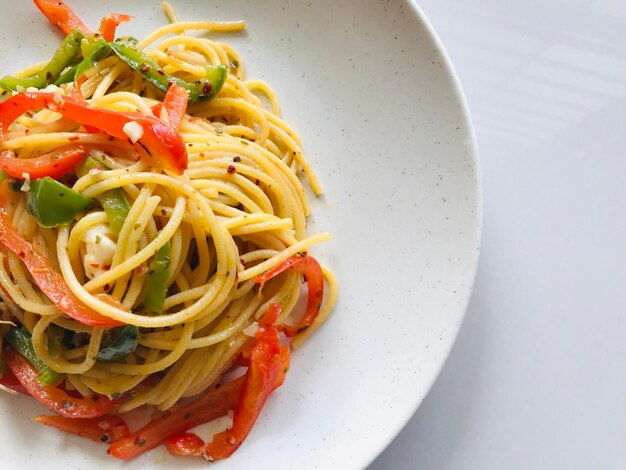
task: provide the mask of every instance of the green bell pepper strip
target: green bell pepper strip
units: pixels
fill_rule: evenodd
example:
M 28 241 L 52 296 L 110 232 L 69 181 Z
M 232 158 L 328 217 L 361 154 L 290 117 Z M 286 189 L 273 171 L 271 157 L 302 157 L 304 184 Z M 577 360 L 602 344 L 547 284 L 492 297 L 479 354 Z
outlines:
M 167 282 L 169 277 L 170 265 L 170 245 L 169 241 L 158 250 L 150 266 L 150 270 L 147 281 L 143 299 L 143 304 L 149 312 L 160 314 L 163 313 L 163 307 L 165 298 L 167 291 Z
M 97 360 L 105 362 L 117 362 L 124 359 L 129 354 L 135 351 L 138 343 L 139 335 L 138 327 L 134 325 L 125 325 L 111 329 L 112 338 L 111 342 L 100 349 L 97 355 Z
M 80 45 L 84 35 L 79 30 L 73 30 L 62 42 L 50 61 L 41 71 L 29 77 L 23 78 L 19 78 L 8 76 L 3 77 L 0 81 L 0 87 L 7 90 L 15 91 L 19 88 L 26 89 L 30 87 L 34 87 L 40 89 L 51 83 L 57 81 L 65 69 L 72 64 L 81 51 Z
M 90 39 L 92 38 L 83 40 L 83 55 L 84 59 L 79 63 L 76 71 L 74 80 L 79 81 L 84 76 L 86 72 L 93 68 L 97 63 L 99 61 L 106 57 L 111 51 L 109 44 L 101 38 Z
M 148 81 L 164 92 L 167 92 L 170 85 L 174 82 L 189 91 L 189 102 L 194 103 L 213 98 L 219 91 L 225 82 L 227 74 L 227 67 L 222 65 L 212 65 L 205 67 L 205 79 L 192 83 L 186 81 L 168 74 L 164 72 L 154 60 L 142 51 L 135 48 L 125 42 L 116 41 L 109 43 L 113 50 L 122 61 Z
M 115 233 L 119 235 L 126 218 L 130 210 L 130 205 L 122 189 L 120 188 L 114 188 L 103 193 L 96 197 L 106 213 L 111 228 Z M 94 168 L 104 171 L 107 170 L 102 164 L 94 159 L 89 157 L 77 168 L 77 174 L 82 177 Z
M 69 83 L 75 80 L 76 72 L 78 68 L 79 64 L 74 65 L 69 67 L 65 69 L 54 83 L 54 85 L 60 86 L 64 84 Z
M 91 199 L 49 177 L 45 177 L 37 180 L 31 181 L 27 201 L 27 207 L 30 213 L 36 217 L 40 225 L 47 228 L 57 227 L 59 225 L 71 222 L 77 215 L 93 207 L 95 202 Z
M 15 350 L 29 361 L 40 373 L 38 379 L 42 383 L 46 385 L 51 385 L 58 379 L 58 373 L 49 367 L 35 352 L 30 333 L 25 329 L 16 327 L 10 329 L 5 335 L 5 339 Z
M 105 212 L 112 230 L 119 235 L 130 209 L 130 205 L 122 189 L 120 188 L 115 188 L 105 192 L 101 195 L 97 197 Z

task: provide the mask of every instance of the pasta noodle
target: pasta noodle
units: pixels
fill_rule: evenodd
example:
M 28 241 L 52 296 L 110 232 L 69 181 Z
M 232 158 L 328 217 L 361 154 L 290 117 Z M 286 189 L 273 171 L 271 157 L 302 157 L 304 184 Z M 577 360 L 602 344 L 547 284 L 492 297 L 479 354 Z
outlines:
M 180 22 L 168 3 L 163 8 L 171 22 L 133 45 L 148 55 L 165 74 L 193 84 L 204 79 L 208 67 L 222 64 L 229 70 L 221 90 L 210 100 L 190 103 L 178 129 L 188 155 L 187 169 L 181 174 L 155 168 L 147 158 L 137 158 L 136 146 L 76 123 L 47 108 L 21 115 L 7 131 L 1 150 L 15 152 L 18 160 L 38 157 L 66 146 L 88 145 L 92 168 L 60 179 L 81 195 L 95 201 L 117 190 L 128 201 L 129 209 L 117 234 L 105 208 L 96 205 L 70 222 L 47 228 L 39 224 L 28 199 L 29 174 L 20 183 L 22 191 L 5 191 L 4 208 L 15 231 L 37 249 L 60 275 L 74 297 L 109 320 L 138 327 L 137 347 L 119 360 L 103 361 L 98 356 L 113 340 L 110 328 L 87 324 L 67 316 L 42 288 L 19 254 L 7 248 L 0 253 L 0 282 L 3 292 L 2 321 L 16 320 L 29 331 L 35 355 L 60 376 L 56 383 L 85 397 L 105 395 L 111 399 L 123 398 L 116 410 L 121 414 L 149 404 L 163 411 L 180 406 L 181 400 L 213 389 L 253 340 L 260 321 L 276 303 L 281 305 L 278 323 L 297 324 L 298 300 L 304 294 L 302 273 L 289 269 L 263 284 L 258 278 L 284 263 L 307 254 L 314 245 L 331 239 L 328 233 L 307 235 L 307 217 L 311 211 L 303 182 L 319 195 L 323 190 L 303 152 L 299 136 L 281 117 L 277 95 L 264 81 L 246 80 L 244 61 L 233 47 L 211 38 L 211 32 L 235 33 L 246 27 L 243 22 Z M 167 123 L 173 117 L 162 106 L 165 94 L 113 53 L 96 62 L 79 83 L 79 91 L 94 109 L 159 117 Z M 327 291 L 315 320 L 296 334 L 292 346 L 300 345 L 329 316 L 337 297 L 337 281 L 328 267 L 321 267 Z M 165 248 L 169 252 L 162 312 L 150 312 L 145 306 L 149 279 L 158 271 L 155 262 Z M 72 97 L 74 83 L 46 89 L 57 96 Z M 54 350 L 51 345 L 61 328 L 68 343 Z M 45 62 L 16 76 L 25 78 L 43 69 Z

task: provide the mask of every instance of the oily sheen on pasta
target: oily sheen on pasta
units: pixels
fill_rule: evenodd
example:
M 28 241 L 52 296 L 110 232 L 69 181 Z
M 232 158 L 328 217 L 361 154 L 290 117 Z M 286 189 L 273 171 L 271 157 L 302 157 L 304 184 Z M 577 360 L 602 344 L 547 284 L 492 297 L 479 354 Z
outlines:
M 140 40 L 96 42 L 107 35 L 104 19 L 99 33 L 89 36 L 84 23 L 64 25 L 82 35 L 81 52 L 59 75 L 84 67 L 85 73 L 67 82 L 27 88 L 17 86 L 5 92 L 3 103 L 18 102 L 22 93 L 34 104 L 12 122 L 0 111 L 4 126 L 2 146 L 5 175 L 1 195 L 5 228 L 0 228 L 0 278 L 5 357 L 9 366 L 3 378 L 3 389 L 18 389 L 17 384 L 61 416 L 40 419 L 44 423 L 79 435 L 61 405 L 47 403 L 28 388 L 28 373 L 41 376 L 43 368 L 54 377 L 45 386 L 78 399 L 111 403 L 106 412 L 78 416 L 98 421 L 94 426 L 111 428 L 112 419 L 122 430 L 125 413 L 147 405 L 169 413 L 159 419 L 174 419 L 178 410 L 202 399 L 206 410 L 222 399 L 236 402 L 232 429 L 225 438 L 238 448 L 271 390 L 281 384 L 284 376 L 253 396 L 251 390 L 260 385 L 255 373 L 281 363 L 281 374 L 287 373 L 289 352 L 276 339 L 282 331 L 295 347 L 310 335 L 330 314 L 338 292 L 332 271 L 311 258 L 311 247 L 330 238 L 329 233 L 307 234 L 307 217 L 310 213 L 305 184 L 318 196 L 323 190 L 303 152 L 299 135 L 282 119 L 276 93 L 262 81 L 246 80 L 244 60 L 232 46 L 212 38 L 212 32 L 239 32 L 245 27 L 243 22 L 179 22 L 167 3 L 164 9 L 172 22 Z M 180 422 L 155 437 L 158 423 L 138 434 L 125 430 L 116 437 L 103 431 L 100 439 L 112 445 L 108 451 L 119 458 L 130 458 L 169 439 L 171 453 L 199 455 L 213 461 L 233 452 L 210 450 Z M 162 162 L 166 157 L 150 148 L 147 131 L 165 125 L 181 138 L 186 154 L 186 167 L 177 173 Z M 76 165 L 61 176 L 38 179 L 27 172 L 17 175 L 15 161 L 44 159 L 47 166 L 62 149 L 61 163 L 68 153 L 78 156 Z M 55 215 L 55 183 L 71 190 L 59 204 L 86 200 L 84 209 L 63 223 L 45 222 Z M 200 88 L 212 97 L 193 100 L 194 86 L 206 81 L 210 70 L 225 70 L 223 84 Z M 239 364 L 248 370 L 229 398 L 218 393 L 229 381 L 223 375 Z M 74 13 L 62 2 L 34 2 L 58 26 L 58 11 Z M 173 87 L 179 89 L 188 105 L 179 122 L 169 98 Z M 84 107 L 84 116 L 111 111 L 101 128 L 92 124 L 106 118 L 76 118 L 69 106 Z M 18 81 L 55 68 L 44 62 L 16 74 Z M 84 321 L 70 310 L 77 305 L 101 316 L 103 323 Z M 38 262 L 15 247 L 15 239 L 24 240 L 42 257 Z M 107 126 L 119 116 L 126 116 L 123 139 Z M 159 76 L 172 77 L 165 92 L 158 85 L 154 65 Z M 87 50 L 88 38 L 103 48 L 100 56 Z M 113 15 L 113 28 L 129 18 Z M 50 290 L 55 286 L 65 291 L 56 299 Z M 132 452 L 117 451 L 125 445 L 133 448 Z M 266 355 L 270 342 L 276 352 Z M 135 65 L 138 57 L 151 59 Z M 140 115 L 151 121 L 128 118 Z M 115 204 L 128 206 L 116 212 Z M 22 343 L 36 358 L 30 358 Z

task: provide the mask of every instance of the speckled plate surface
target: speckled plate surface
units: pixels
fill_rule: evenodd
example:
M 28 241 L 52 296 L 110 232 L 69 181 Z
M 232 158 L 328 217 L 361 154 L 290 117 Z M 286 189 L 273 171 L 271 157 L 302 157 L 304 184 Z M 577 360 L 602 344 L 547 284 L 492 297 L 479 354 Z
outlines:
M 186 0 L 173 3 L 181 19 L 246 19 L 249 32 L 223 39 L 238 47 L 247 63 L 250 77 L 266 80 L 277 90 L 286 120 L 300 131 L 306 151 L 327 191 L 324 197 L 314 202 L 313 230 L 331 230 L 335 238 L 314 253 L 335 269 L 342 289 L 336 311 L 317 336 L 294 354 L 290 373 L 283 387 L 276 392 L 246 443 L 230 460 L 218 464 L 218 468 L 295 469 L 363 469 L 394 437 L 422 401 L 443 364 L 459 328 L 469 297 L 477 262 L 480 227 L 480 195 L 474 139 L 461 91 L 440 43 L 416 6 L 408 2 L 352 1 L 282 1 Z M 122 464 L 108 457 L 103 446 L 40 427 L 28 419 L 43 410 L 23 397 L 1 396 L 0 405 L 2 468 L 122 468 Z M 47 58 L 61 39 L 29 1 L 4 1 L 0 25 L 1 74 Z M 136 15 L 120 32 L 139 37 L 166 21 L 157 1 L 69 1 L 88 25 L 97 25 L 101 16 L 112 11 Z M 123 468 L 169 468 L 172 464 L 202 467 L 204 462 L 174 460 L 161 448 Z

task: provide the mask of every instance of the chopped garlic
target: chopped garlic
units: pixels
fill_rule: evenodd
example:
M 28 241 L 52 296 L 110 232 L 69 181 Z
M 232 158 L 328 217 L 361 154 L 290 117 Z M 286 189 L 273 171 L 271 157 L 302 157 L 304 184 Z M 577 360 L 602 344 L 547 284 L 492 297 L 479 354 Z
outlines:
M 116 236 L 110 228 L 108 224 L 97 224 L 86 231 L 83 235 L 82 240 L 85 244 L 85 250 L 83 260 L 83 264 L 86 276 L 92 279 L 106 272 L 110 269 L 116 249 Z
M 259 328 L 257 322 L 253 322 L 241 331 L 247 336 L 254 337 Z
M 36 90 L 39 91 L 51 93 L 62 93 L 62 89 L 56 85 L 52 84 L 49 84 L 44 88 L 40 90 Z
M 24 182 L 20 189 L 20 190 L 24 192 L 28 192 L 30 189 L 30 182 L 31 182 L 29 173 L 22 173 L 22 175 L 21 175 L 24 180 Z
M 143 135 L 144 130 L 140 124 L 135 121 L 128 121 L 123 127 L 123 132 L 128 136 L 132 143 L 136 143 Z

